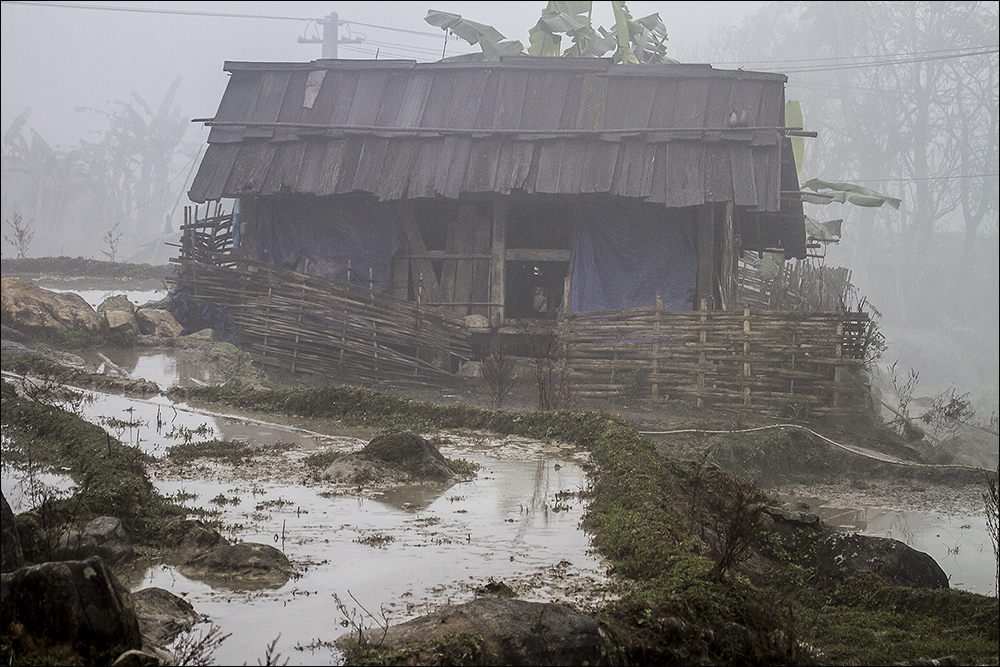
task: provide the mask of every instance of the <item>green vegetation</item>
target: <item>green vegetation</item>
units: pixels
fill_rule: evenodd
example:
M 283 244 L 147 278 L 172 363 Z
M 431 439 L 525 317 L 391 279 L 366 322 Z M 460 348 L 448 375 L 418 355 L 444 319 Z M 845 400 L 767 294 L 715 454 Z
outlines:
M 262 446 L 252 446 L 248 443 L 242 441 L 213 439 L 208 441 L 187 442 L 169 447 L 167 451 L 167 458 L 176 463 L 188 463 L 197 459 L 206 459 L 224 462 L 234 466 L 242 465 L 251 461 L 255 456 L 286 451 L 293 446 L 287 443 L 278 443 Z
M 170 390 L 176 399 L 226 403 L 244 409 L 337 420 L 348 426 L 364 426 L 382 431 L 463 428 L 576 442 L 590 451 L 595 469 L 584 524 L 596 549 L 611 562 L 613 572 L 627 582 L 620 600 L 605 607 L 597 616 L 611 628 L 624 655 L 631 661 L 677 664 L 706 658 L 718 664 L 734 664 L 749 660 L 769 664 L 818 663 L 874 664 L 955 654 L 965 663 L 997 664 L 996 599 L 958 591 L 929 591 L 857 584 L 858 595 L 817 589 L 815 554 L 821 534 L 814 528 L 799 528 L 792 539 L 773 533 L 746 536 L 758 551 L 769 558 L 773 568 L 748 579 L 733 563 L 721 569 L 700 536 L 714 525 L 725 542 L 727 512 L 741 511 L 752 517 L 753 504 L 727 501 L 735 479 L 716 467 L 663 457 L 652 443 L 619 417 L 607 411 L 544 411 L 517 413 L 455 405 L 427 404 L 359 388 L 282 389 L 253 392 L 221 387 L 197 387 Z M 692 450 L 702 451 L 709 437 L 713 460 L 741 465 L 750 472 L 762 473 L 775 465 L 794 472 L 795 466 L 824 475 L 840 474 L 846 456 L 806 431 L 789 429 L 738 434 L 685 436 Z M 859 437 L 895 446 L 894 436 L 860 421 L 838 425 Z M 746 628 L 744 645 L 731 639 L 732 627 Z M 352 664 L 365 664 L 365 653 L 351 658 Z M 694 426 L 694 418 L 674 427 Z
M 146 264 L 133 264 L 103 261 L 78 257 L 74 258 L 62 256 L 60 257 L 47 257 L 4 259 L 3 275 L 35 275 L 39 276 L 56 275 L 100 278 L 158 280 L 173 276 L 174 269 L 173 265 L 154 266 Z
M 5 380 L 2 384 L 2 424 L 5 437 L 4 450 L 5 465 L 19 461 L 49 467 L 53 472 L 70 475 L 77 484 L 77 491 L 70 498 L 45 497 L 39 508 L 18 517 L 19 529 L 26 527 L 22 534 L 35 535 L 34 545 L 44 551 L 31 554 L 31 545 L 26 545 L 26 557 L 35 560 L 44 555 L 47 538 L 43 532 L 69 519 L 109 515 L 120 519 L 128 532 L 141 542 L 152 540 L 165 518 L 184 513 L 183 509 L 161 497 L 155 492 L 145 469 L 149 459 L 141 450 L 121 443 L 100 427 L 86 422 L 73 414 L 53 405 L 19 396 L 12 385 Z
M 815 555 L 822 531 L 812 526 L 773 532 L 757 530 L 763 496 L 752 484 L 720 469 L 713 461 L 723 461 L 761 472 L 782 464 L 794 471 L 793 459 L 825 474 L 843 473 L 839 451 L 805 431 L 790 429 L 723 435 L 685 434 L 681 447 L 712 454 L 695 462 L 661 456 L 655 445 L 617 415 L 604 411 L 540 411 L 523 413 L 424 403 L 352 387 L 253 390 L 230 387 L 191 387 L 170 390 L 175 399 L 223 403 L 256 411 L 329 419 L 382 431 L 427 430 L 469 428 L 527 437 L 574 442 L 590 451 L 594 468 L 583 525 L 597 550 L 608 559 L 621 585 L 619 598 L 596 614 L 610 629 L 624 661 L 674 664 L 708 660 L 716 664 L 761 663 L 874 664 L 955 654 L 962 663 L 997 664 L 997 599 L 959 591 L 894 588 L 863 578 L 831 591 L 818 586 Z M 155 495 L 143 470 L 144 456 L 101 430 L 53 408 L 20 397 L 4 382 L 3 429 L 33 457 L 69 467 L 82 489 L 66 502 L 90 512 L 114 514 L 141 537 L 164 516 L 181 510 Z M 211 440 L 175 445 L 167 455 L 176 462 L 205 458 L 239 465 L 258 453 L 241 442 Z M 421 647 L 421 659 L 468 664 L 480 655 L 476 638 L 456 638 L 455 642 Z M 839 426 L 874 440 L 890 437 L 859 422 Z M 741 567 L 741 557 L 751 549 L 768 559 L 765 569 Z M 337 457 L 330 451 L 312 454 L 305 465 L 319 469 Z M 391 536 L 372 534 L 358 538 L 360 543 L 385 548 Z M 364 651 L 350 659 L 353 664 L 387 657 Z M 677 426 L 693 426 L 694 417 Z

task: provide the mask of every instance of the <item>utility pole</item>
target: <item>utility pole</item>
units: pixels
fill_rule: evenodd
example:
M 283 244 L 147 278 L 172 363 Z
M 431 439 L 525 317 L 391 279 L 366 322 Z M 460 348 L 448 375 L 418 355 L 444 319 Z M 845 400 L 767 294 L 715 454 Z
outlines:
M 321 44 L 321 59 L 338 59 L 338 43 L 360 43 L 364 42 L 364 37 L 339 38 L 339 26 L 348 22 L 340 21 L 337 13 L 334 12 L 323 18 L 315 21 L 323 27 L 322 37 L 299 37 L 297 41 L 303 44 Z

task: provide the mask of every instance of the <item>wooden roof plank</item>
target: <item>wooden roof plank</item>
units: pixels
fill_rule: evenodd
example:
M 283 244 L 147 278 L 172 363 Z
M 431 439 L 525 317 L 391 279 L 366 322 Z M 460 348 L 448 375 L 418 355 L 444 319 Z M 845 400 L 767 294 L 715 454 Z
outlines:
M 392 72 L 380 70 L 360 71 L 354 93 L 350 100 L 349 110 L 344 122 L 348 125 L 373 125 L 382 108 L 384 95 Z
M 266 141 L 259 140 L 251 142 L 242 142 L 239 151 L 224 189 L 231 196 L 239 196 L 243 194 L 256 194 L 261 187 L 275 152 L 275 145 Z
M 378 191 L 388 149 L 389 139 L 376 136 L 368 136 L 361 139 L 361 151 L 358 157 L 357 167 L 351 189 L 374 193 Z
M 734 194 L 734 203 L 739 206 L 756 207 L 758 203 L 752 151 L 749 145 L 744 144 L 730 143 L 728 146 Z
M 433 77 L 431 73 L 418 71 L 407 77 L 404 93 L 397 116 L 397 126 L 407 128 L 419 127 L 424 113 L 428 95 L 430 94 Z
M 299 70 L 291 72 L 284 97 L 277 118 L 277 122 L 292 123 L 298 123 L 303 109 L 302 104 L 305 93 L 309 72 Z M 276 128 L 272 138 L 277 141 L 294 141 L 298 139 L 297 131 L 290 128 Z
M 220 144 L 209 145 L 203 157 L 202 162 L 189 190 L 189 195 L 192 200 L 199 203 L 222 198 L 226 182 L 239 152 L 240 144 L 232 143 L 218 143 Z
M 592 193 L 607 193 L 611 191 L 619 151 L 622 144 L 618 142 L 608 142 L 592 139 L 586 142 L 586 156 L 584 162 L 584 172 L 581 187 L 581 192 Z
M 277 121 L 285 96 L 290 76 L 290 72 L 272 71 L 263 73 L 255 102 L 254 109 L 250 117 L 251 121 L 268 123 Z M 274 132 L 274 128 L 264 127 L 247 127 L 244 136 L 250 138 L 271 137 Z
M 471 144 L 469 159 L 463 192 L 494 192 L 499 164 L 499 156 L 501 141 L 496 138 L 485 138 L 483 139 L 474 139 Z
M 682 207 L 706 204 L 704 181 L 705 163 L 705 145 L 693 142 L 674 142 L 667 145 L 667 193 L 664 204 L 669 207 Z
M 528 73 L 524 71 L 505 71 L 502 74 L 497 95 L 496 109 L 493 127 L 500 129 L 520 129 L 521 121 L 527 87 Z
M 716 143 L 705 145 L 705 175 L 704 188 L 706 202 L 724 202 L 733 200 L 733 183 L 728 146 Z
M 254 107 L 260 84 L 260 78 L 257 73 L 249 72 L 234 72 L 227 86 L 215 116 L 216 120 L 251 121 L 251 113 Z M 243 141 L 245 127 L 211 127 L 208 140 L 210 144 Z
M 274 156 L 269 169 L 262 183 L 259 194 L 272 194 L 282 192 L 292 192 L 296 186 L 302 160 L 305 150 L 305 144 L 301 142 L 281 142 L 276 145 Z

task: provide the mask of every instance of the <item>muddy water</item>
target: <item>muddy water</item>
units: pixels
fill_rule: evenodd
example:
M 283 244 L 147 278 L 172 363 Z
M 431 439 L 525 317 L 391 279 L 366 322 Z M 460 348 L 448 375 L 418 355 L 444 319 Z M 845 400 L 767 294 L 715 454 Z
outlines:
M 228 539 L 271 544 L 283 550 L 301 576 L 277 588 L 235 588 L 222 582 L 195 581 L 178 573 L 172 563 L 137 562 L 126 580 L 133 590 L 157 585 L 186 598 L 230 637 L 215 653 L 218 664 L 252 664 L 263 657 L 266 645 L 280 635 L 275 649 L 296 664 L 335 664 L 341 659 L 331 642 L 351 628 L 351 619 L 367 627 L 385 620 L 394 623 L 425 613 L 443 603 L 467 601 L 492 579 L 506 582 L 527 600 L 585 600 L 604 579 L 605 565 L 589 552 L 588 537 L 578 527 L 584 508 L 579 493 L 586 487 L 585 454 L 568 445 L 478 434 L 438 435 L 440 451 L 450 458 L 463 458 L 481 465 L 477 478 L 436 493 L 420 487 L 379 494 L 336 491 L 331 485 L 309 481 L 301 460 L 312 452 L 331 448 L 348 453 L 364 446 L 371 434 L 341 431 L 336 424 L 309 424 L 309 428 L 260 422 L 244 415 L 223 415 L 172 403 L 162 396 L 147 401 L 95 393 L 83 410 L 88 420 L 100 423 L 111 417 L 133 423 L 112 433 L 160 458 L 191 431 L 202 430 L 196 439 L 222 438 L 260 445 L 283 443 L 289 450 L 261 455 L 251 464 L 236 466 L 199 461 L 183 468 L 154 463 L 150 473 L 160 493 L 182 499 L 187 506 L 216 512 Z
M 917 550 L 931 555 L 948 575 L 950 587 L 986 595 L 996 595 L 996 563 L 983 511 L 960 513 L 940 511 L 905 510 L 875 507 L 859 508 L 843 508 L 819 504 L 818 516 L 831 525 L 866 535 L 897 539 Z

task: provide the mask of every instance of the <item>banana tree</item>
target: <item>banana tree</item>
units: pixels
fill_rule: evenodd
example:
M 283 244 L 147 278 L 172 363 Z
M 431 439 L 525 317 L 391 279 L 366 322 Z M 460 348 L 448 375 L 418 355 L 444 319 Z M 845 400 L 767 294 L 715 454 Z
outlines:
M 612 51 L 615 62 L 628 63 L 651 63 L 676 62 L 666 56 L 667 29 L 657 13 L 639 19 L 633 19 L 624 1 L 618 0 L 611 3 L 615 18 L 615 31 L 610 31 L 601 26 L 595 30 L 592 23 L 592 1 L 558 1 L 552 0 L 546 4 L 538 21 L 529 31 L 528 56 L 601 57 Z M 522 43 L 517 40 L 504 41 L 504 35 L 491 26 L 464 19 L 460 15 L 430 9 L 424 21 L 459 36 L 471 45 L 480 44 L 483 53 L 461 55 L 444 59 L 449 61 L 498 60 L 500 56 L 517 55 L 525 52 Z M 564 35 L 572 39 L 572 44 L 562 51 L 562 40 Z

